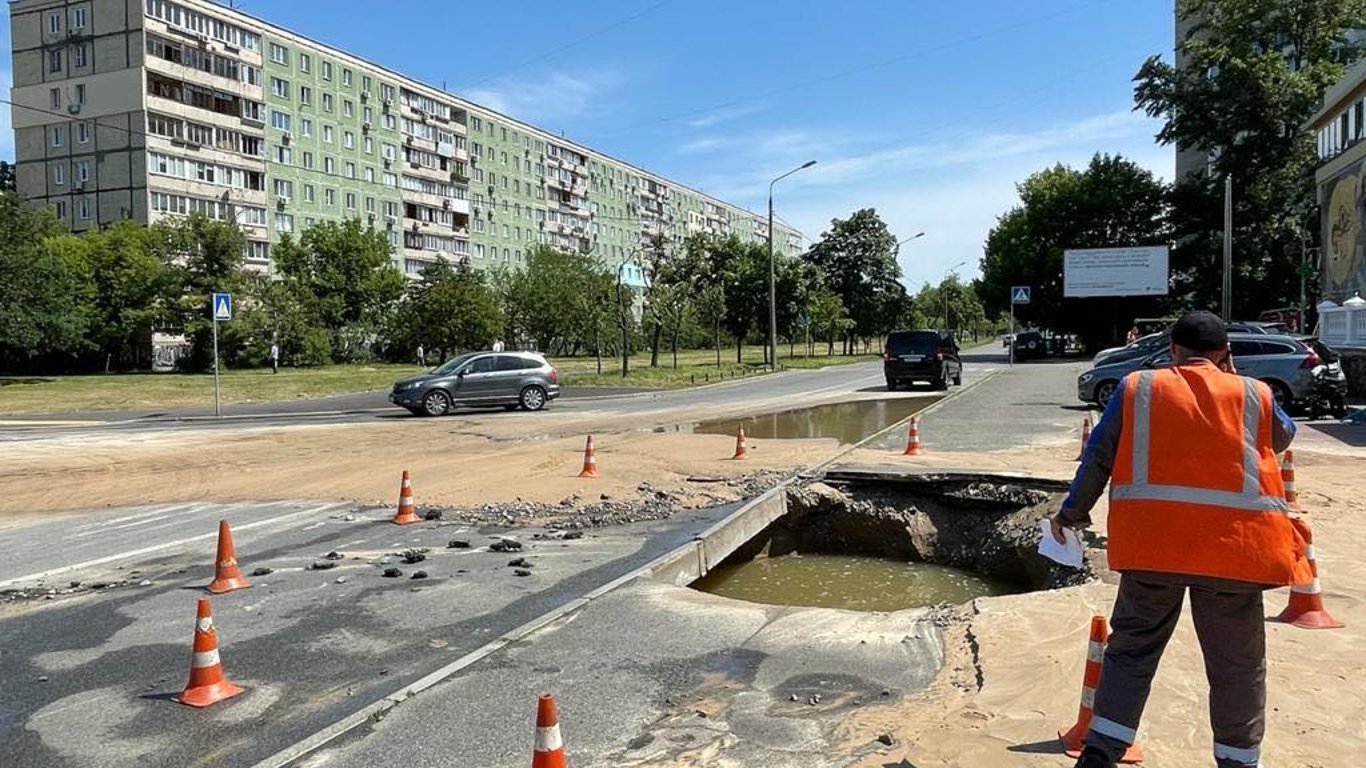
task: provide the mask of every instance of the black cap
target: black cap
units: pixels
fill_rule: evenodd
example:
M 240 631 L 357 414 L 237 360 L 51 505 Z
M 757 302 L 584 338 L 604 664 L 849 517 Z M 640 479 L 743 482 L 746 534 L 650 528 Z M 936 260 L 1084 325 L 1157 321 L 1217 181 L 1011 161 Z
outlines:
M 1191 311 L 1183 315 L 1172 328 L 1171 337 L 1172 343 L 1196 352 L 1210 352 L 1224 349 L 1229 342 L 1225 324 L 1216 314 L 1206 311 Z

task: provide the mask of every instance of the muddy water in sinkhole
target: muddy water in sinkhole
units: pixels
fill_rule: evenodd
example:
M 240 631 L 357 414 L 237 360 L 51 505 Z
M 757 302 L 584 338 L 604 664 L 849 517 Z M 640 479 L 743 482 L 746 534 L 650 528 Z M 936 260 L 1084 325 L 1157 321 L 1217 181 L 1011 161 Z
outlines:
M 920 397 L 859 401 L 824 405 L 738 419 L 728 419 L 686 424 L 660 428 L 655 431 L 678 431 L 688 433 L 734 435 L 738 427 L 743 426 L 746 436 L 756 439 L 788 439 L 833 438 L 844 444 L 853 444 L 933 404 L 940 397 Z
M 734 599 L 767 604 L 836 608 L 864 611 L 892 611 L 945 603 L 960 604 L 978 597 L 1021 592 L 1021 587 L 952 567 L 923 563 L 909 563 L 859 555 L 796 553 L 771 558 L 763 557 L 736 564 L 722 564 L 692 585 L 694 589 Z

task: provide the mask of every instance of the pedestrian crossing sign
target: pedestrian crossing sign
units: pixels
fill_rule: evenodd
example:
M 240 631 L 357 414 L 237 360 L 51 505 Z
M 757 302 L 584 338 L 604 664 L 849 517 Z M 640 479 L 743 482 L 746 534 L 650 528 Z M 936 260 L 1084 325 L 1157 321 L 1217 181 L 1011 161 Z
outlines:
M 232 305 L 230 293 L 222 292 L 220 293 L 214 293 L 212 297 L 212 316 L 215 321 L 227 321 L 232 319 Z
M 1012 304 L 1029 304 L 1031 300 L 1031 290 L 1029 286 L 1016 286 L 1011 288 L 1011 300 Z

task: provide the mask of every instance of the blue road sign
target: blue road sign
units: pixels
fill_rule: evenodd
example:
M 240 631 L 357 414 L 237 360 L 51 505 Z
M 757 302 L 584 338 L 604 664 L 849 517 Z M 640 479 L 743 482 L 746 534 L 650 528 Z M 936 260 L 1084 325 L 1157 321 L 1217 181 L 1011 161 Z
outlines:
M 212 297 L 212 316 L 215 321 L 227 321 L 232 319 L 232 303 L 230 294 L 225 292 L 214 293 Z
M 1031 300 L 1031 288 L 1028 286 L 1015 286 L 1011 288 L 1011 300 L 1012 304 L 1029 304 Z

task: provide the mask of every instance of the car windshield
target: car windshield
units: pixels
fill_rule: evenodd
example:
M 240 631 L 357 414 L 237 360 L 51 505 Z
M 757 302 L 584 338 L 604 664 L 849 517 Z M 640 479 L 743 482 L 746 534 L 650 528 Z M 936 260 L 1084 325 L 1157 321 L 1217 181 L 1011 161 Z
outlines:
M 896 355 L 912 353 L 917 354 L 932 354 L 938 349 L 939 343 L 938 334 L 933 332 L 920 332 L 916 333 L 909 333 L 893 334 L 889 336 L 887 346 L 888 354 Z
M 435 374 L 449 374 L 455 372 L 472 358 L 473 354 L 466 354 L 455 357 L 431 371 Z

